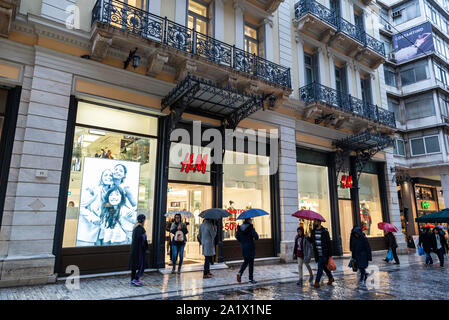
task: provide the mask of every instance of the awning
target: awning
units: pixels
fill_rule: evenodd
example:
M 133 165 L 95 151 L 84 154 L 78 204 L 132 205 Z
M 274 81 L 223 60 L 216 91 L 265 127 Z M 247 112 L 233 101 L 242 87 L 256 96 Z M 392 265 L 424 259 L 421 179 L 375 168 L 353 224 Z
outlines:
M 414 220 L 419 223 L 449 223 L 449 209 L 447 208 L 438 212 L 434 212 L 417 218 Z
M 357 135 L 351 136 L 337 141 L 333 144 L 338 148 L 348 151 L 369 151 L 376 151 L 376 153 L 386 148 L 392 144 L 393 140 L 388 136 L 383 135 L 379 133 L 364 132 L 364 133 Z
M 228 84 L 226 86 L 191 75 L 189 75 L 184 79 L 162 100 L 162 110 L 169 107 L 171 112 L 176 114 L 174 118 L 179 120 L 184 112 L 219 120 L 222 122 L 225 127 L 235 129 L 240 121 L 257 111 L 264 108 L 264 97 L 258 95 L 239 92 Z M 172 127 L 176 125 L 176 123 L 172 123 Z

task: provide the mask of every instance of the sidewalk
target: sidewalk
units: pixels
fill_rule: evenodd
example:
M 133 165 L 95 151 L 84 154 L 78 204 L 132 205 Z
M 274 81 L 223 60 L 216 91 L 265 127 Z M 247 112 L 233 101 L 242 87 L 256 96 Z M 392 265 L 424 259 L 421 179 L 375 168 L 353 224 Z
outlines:
M 152 272 L 144 275 L 141 280 L 146 285 L 142 287 L 134 287 L 130 285 L 130 279 L 128 275 L 122 275 L 106 277 L 80 279 L 80 289 L 68 290 L 64 281 L 60 281 L 55 284 L 9 288 L 0 288 L 0 300 L 93 300 L 116 299 L 161 299 L 182 296 L 190 296 L 218 290 L 238 288 L 250 288 L 255 286 L 248 283 L 248 271 L 242 276 L 242 284 L 238 284 L 236 280 L 237 267 L 212 270 L 214 277 L 209 279 L 203 279 L 201 271 L 186 272 L 180 275 L 170 274 L 162 274 L 158 272 Z M 278 264 L 255 266 L 254 278 L 259 282 L 256 286 L 278 283 L 297 281 L 298 274 L 296 262 L 287 264 Z M 372 263 L 382 270 L 392 271 L 408 267 L 415 264 L 422 264 L 422 258 L 413 253 L 408 255 L 400 255 L 401 265 L 387 264 L 383 261 L 384 256 L 375 256 Z M 336 281 L 340 278 L 355 274 L 347 267 L 349 258 L 344 257 L 336 260 L 337 270 L 334 274 Z M 312 262 L 312 268 L 316 273 L 316 263 Z M 308 273 L 304 269 L 304 278 L 308 279 Z

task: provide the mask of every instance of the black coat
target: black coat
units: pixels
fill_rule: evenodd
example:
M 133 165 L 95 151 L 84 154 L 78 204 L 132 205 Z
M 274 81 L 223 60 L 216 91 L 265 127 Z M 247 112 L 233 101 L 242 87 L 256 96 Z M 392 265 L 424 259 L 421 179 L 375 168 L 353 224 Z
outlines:
M 181 245 L 185 244 L 187 240 L 186 236 L 188 232 L 186 224 L 180 222 L 181 224 L 181 230 L 184 234 L 184 241 L 180 243 L 173 240 L 173 244 L 178 245 L 178 246 Z M 173 222 L 170 228 L 170 233 L 174 235 L 176 234 L 178 227 L 179 224 L 175 222 Z
M 242 249 L 242 256 L 245 258 L 255 258 L 255 245 L 254 240 L 258 240 L 260 238 L 259 237 L 252 224 L 247 224 L 245 223 L 240 226 L 238 226 L 236 234 L 236 239 L 241 243 Z
M 148 243 L 146 237 L 146 232 L 144 228 L 140 225 L 139 225 L 134 228 L 132 236 L 132 240 L 130 254 L 130 258 L 129 267 L 131 270 L 135 270 L 140 269 L 143 264 L 143 268 L 148 268 L 148 262 L 146 258 L 146 252 L 148 249 Z
M 439 236 L 440 240 L 440 243 L 444 251 L 444 253 L 447 253 L 448 251 L 448 245 L 444 236 L 440 232 Z M 435 234 L 436 233 L 432 233 L 432 241 L 433 245 L 432 247 L 435 253 L 436 251 L 437 253 L 437 240 Z
M 419 237 L 419 246 L 422 246 L 424 251 L 427 253 L 429 253 L 433 251 L 434 245 L 434 241 L 433 243 L 434 238 L 431 232 L 429 231 L 430 232 L 422 233 Z
M 372 262 L 372 254 L 370 246 L 368 240 L 360 227 L 356 227 L 351 231 L 350 244 L 350 249 L 352 253 L 352 257 L 356 262 L 357 266 L 360 268 L 367 268 L 370 260 Z M 359 234 L 359 237 L 356 237 L 355 234 Z
M 395 236 L 390 232 L 389 232 L 385 235 L 385 239 L 386 245 L 388 249 L 393 249 L 398 247 Z
M 333 256 L 332 255 L 332 246 L 330 238 L 330 234 L 326 228 L 322 227 L 322 236 L 321 240 L 323 257 L 324 259 L 324 263 L 327 265 L 329 257 Z M 315 259 L 317 263 L 319 260 L 319 255 L 315 239 L 316 229 L 313 229 L 311 233 L 311 237 L 309 239 L 313 246 Z

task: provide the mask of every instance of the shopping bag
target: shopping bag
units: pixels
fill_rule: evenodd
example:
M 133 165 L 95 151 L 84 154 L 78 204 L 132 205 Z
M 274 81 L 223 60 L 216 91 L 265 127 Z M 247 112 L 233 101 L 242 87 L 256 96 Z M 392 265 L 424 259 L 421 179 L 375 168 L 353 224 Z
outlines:
M 419 256 L 423 256 L 424 255 L 424 251 L 422 246 L 419 246 L 418 248 L 418 252 Z
M 389 261 L 392 261 L 393 259 L 393 254 L 392 249 L 389 249 L 386 259 Z
M 333 271 L 337 270 L 336 269 L 336 265 L 334 260 L 332 260 L 334 259 L 330 257 L 328 261 L 328 265 L 327 266 L 328 270 Z

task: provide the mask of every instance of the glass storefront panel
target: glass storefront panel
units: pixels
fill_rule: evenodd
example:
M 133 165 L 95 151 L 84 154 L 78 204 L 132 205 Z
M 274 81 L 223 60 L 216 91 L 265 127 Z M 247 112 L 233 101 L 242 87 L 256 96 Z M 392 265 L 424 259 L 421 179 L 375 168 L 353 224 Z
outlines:
M 270 215 L 258 217 L 253 219 L 253 224 L 261 239 L 271 238 L 271 204 L 270 190 L 269 161 L 269 157 L 236 152 L 226 151 L 226 154 L 223 166 L 223 207 L 231 213 L 231 217 L 223 219 L 223 240 L 236 240 L 235 235 L 237 224 L 241 224 L 243 220 L 236 221 L 236 218 L 244 211 L 251 208 L 263 209 L 270 214 Z M 244 162 L 238 161 L 242 159 Z
M 299 209 L 305 209 L 314 211 L 322 215 L 327 220 L 322 225 L 327 228 L 332 238 L 329 191 L 328 172 L 328 167 L 307 164 L 301 163 L 297 163 L 298 191 L 298 205 Z
M 383 221 L 378 178 L 377 174 L 361 173 L 359 181 L 359 190 L 360 212 L 360 217 L 363 231 L 367 237 L 382 237 L 384 232 L 377 227 L 378 223 Z
M 70 178 L 63 242 L 63 247 L 74 247 L 130 244 L 133 228 L 138 214 L 145 214 L 147 218 L 145 225 L 148 239 L 151 243 L 153 219 L 153 209 L 155 176 L 157 149 L 157 139 L 122 133 L 111 132 L 106 129 L 90 128 L 76 125 L 74 137 Z M 132 126 L 124 129 L 131 132 Z M 144 114 L 138 116 L 145 118 Z

